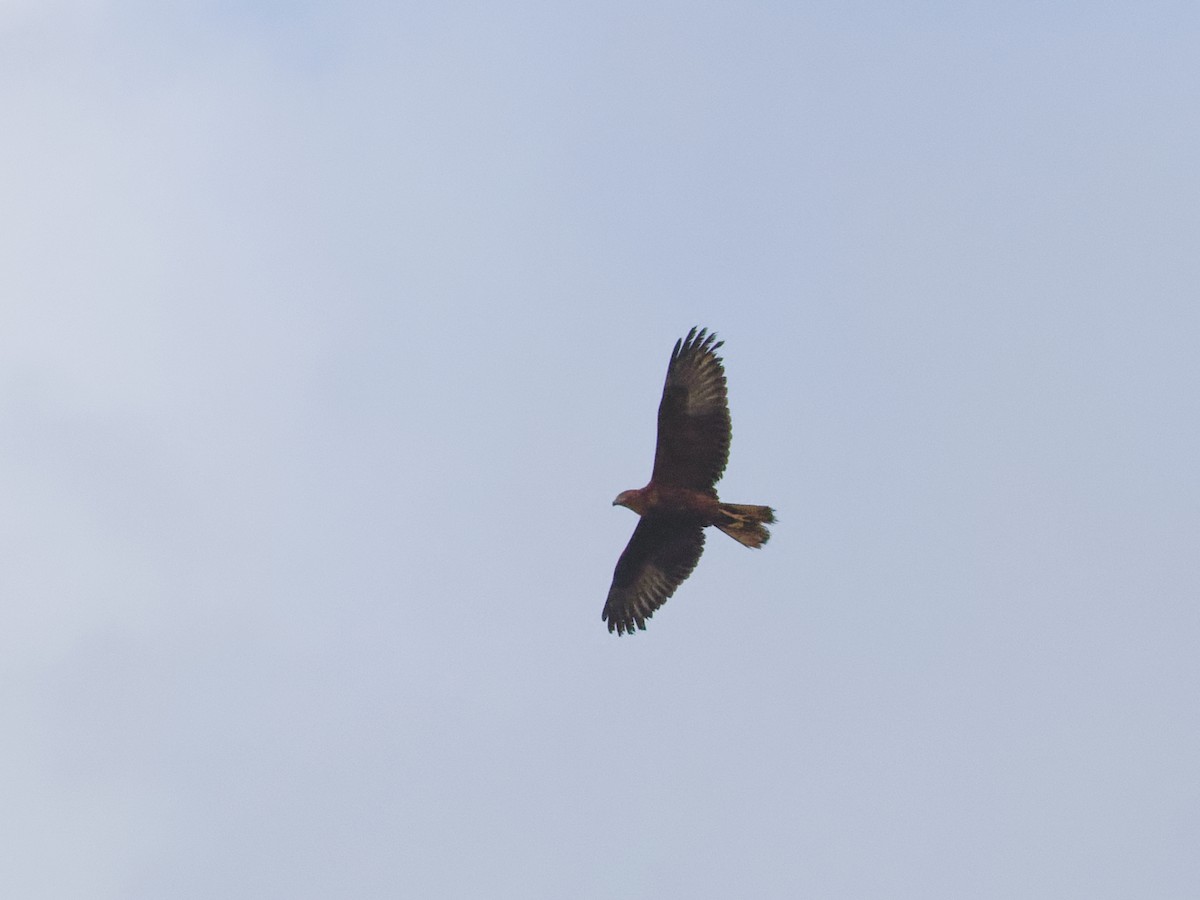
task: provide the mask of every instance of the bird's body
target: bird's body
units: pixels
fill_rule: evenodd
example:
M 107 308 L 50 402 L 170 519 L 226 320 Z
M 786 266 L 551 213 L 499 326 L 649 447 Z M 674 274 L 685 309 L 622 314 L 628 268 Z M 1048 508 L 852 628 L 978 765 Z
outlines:
M 645 622 L 690 574 L 703 552 L 704 528 L 713 525 L 748 547 L 761 547 L 770 537 L 765 525 L 776 521 L 771 507 L 721 503 L 714 486 L 723 473 L 728 457 L 731 429 L 723 364 L 715 352 L 722 344 L 704 330 L 691 329 L 687 337 L 677 342 L 671 357 L 658 414 L 658 439 L 652 478 L 644 488 L 624 491 L 613 501 L 634 511 L 642 518 L 617 565 L 602 617 L 619 634 L 645 628 Z
M 661 485 L 652 482 L 643 488 L 625 491 L 612 504 L 627 507 L 641 516 L 659 512 L 663 510 L 680 511 L 686 510 L 692 512 L 707 524 L 715 524 L 715 517 L 720 505 L 715 492 L 706 492 L 693 489 Z

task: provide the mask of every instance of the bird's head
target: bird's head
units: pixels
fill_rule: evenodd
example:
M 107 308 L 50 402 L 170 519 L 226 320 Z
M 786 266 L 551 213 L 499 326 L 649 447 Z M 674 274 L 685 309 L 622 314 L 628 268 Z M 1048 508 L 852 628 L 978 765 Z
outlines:
M 641 492 L 638 490 L 627 490 L 620 493 L 613 501 L 614 506 L 623 506 L 632 510 L 640 515 L 643 508 Z

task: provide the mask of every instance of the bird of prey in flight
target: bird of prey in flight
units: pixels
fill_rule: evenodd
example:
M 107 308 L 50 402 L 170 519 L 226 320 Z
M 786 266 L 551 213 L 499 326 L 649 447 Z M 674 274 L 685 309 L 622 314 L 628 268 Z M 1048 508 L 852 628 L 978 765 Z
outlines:
M 692 328 L 686 338 L 677 341 L 670 360 L 658 413 L 657 445 L 651 479 L 645 487 L 621 492 L 612 503 L 631 509 L 641 517 L 627 546 L 618 561 L 602 615 L 610 630 L 622 634 L 645 628 L 645 623 L 695 569 L 704 548 L 704 528 L 712 525 L 749 548 L 764 546 L 770 535 L 765 525 L 775 522 L 774 510 L 766 506 L 720 503 L 715 487 L 726 467 L 732 437 L 724 368 L 716 350 L 724 345 L 705 329 Z

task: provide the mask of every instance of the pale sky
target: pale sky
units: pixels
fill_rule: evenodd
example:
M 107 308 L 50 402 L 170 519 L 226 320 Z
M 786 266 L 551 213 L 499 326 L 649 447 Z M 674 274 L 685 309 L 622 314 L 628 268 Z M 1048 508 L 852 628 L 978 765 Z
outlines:
M 1197 898 L 1200 887 L 1200 10 L 1194 3 L 1029 4 L 280 3 L 0 0 L 0 896 L 34 900 L 401 898 Z M 614 565 L 636 521 L 611 498 L 648 479 L 659 393 L 672 344 L 695 324 L 723 337 L 735 438 L 722 497 L 777 508 L 771 544 L 752 552 L 715 532 L 695 573 L 640 634 L 617 639 L 599 619 Z

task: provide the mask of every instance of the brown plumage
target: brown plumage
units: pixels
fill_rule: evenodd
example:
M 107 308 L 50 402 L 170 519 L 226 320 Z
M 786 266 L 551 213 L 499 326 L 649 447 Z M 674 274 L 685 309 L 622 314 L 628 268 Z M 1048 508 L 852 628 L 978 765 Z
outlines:
M 659 409 L 657 446 L 651 480 L 644 488 L 622 492 L 613 502 L 637 512 L 641 518 L 617 565 L 602 615 L 610 630 L 622 634 L 645 628 L 645 623 L 693 571 L 704 549 L 704 528 L 712 524 L 747 547 L 761 547 L 771 536 L 765 525 L 776 521 L 771 507 L 720 503 L 715 489 L 728 461 L 731 432 L 725 377 L 721 358 L 715 352 L 723 343 L 705 329 L 692 328 L 686 338 L 677 342 L 671 357 Z

